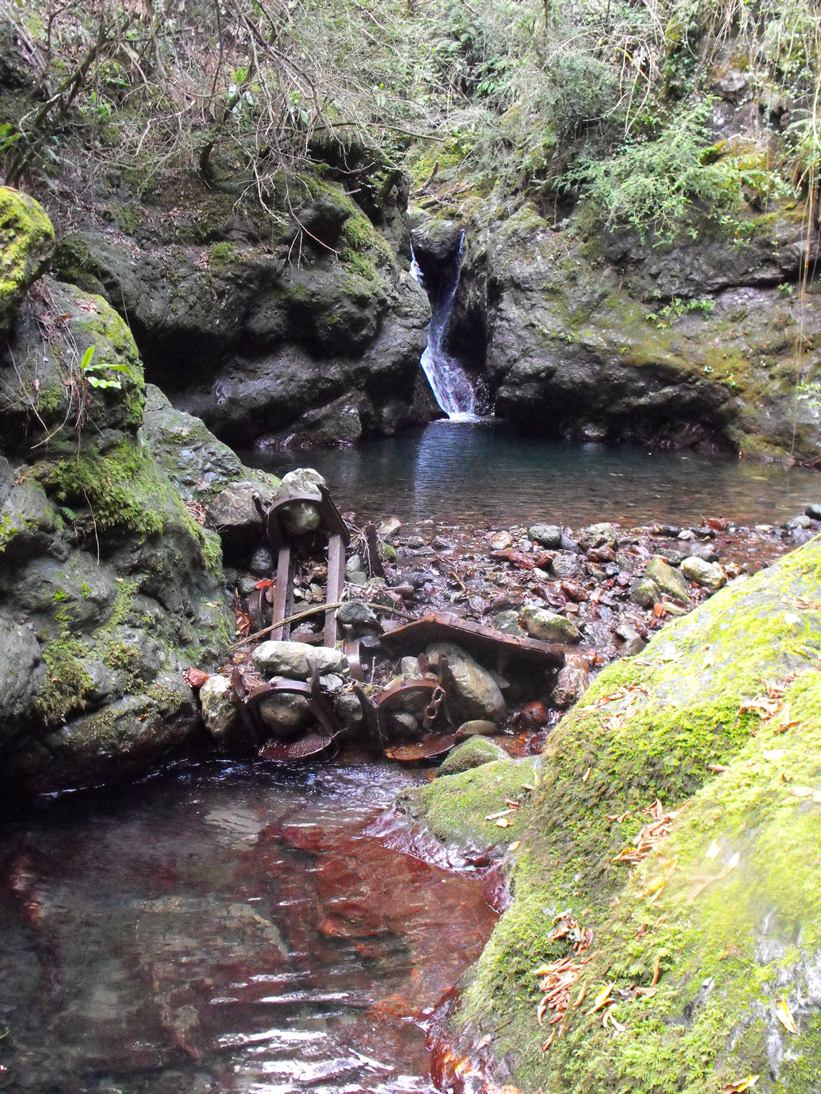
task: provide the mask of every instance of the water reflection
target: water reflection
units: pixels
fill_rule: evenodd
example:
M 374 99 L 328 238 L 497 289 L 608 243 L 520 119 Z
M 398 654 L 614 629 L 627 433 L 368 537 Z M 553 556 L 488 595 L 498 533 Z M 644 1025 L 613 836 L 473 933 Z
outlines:
M 651 453 L 640 448 L 566 445 L 514 434 L 500 423 L 436 422 L 423 429 L 394 438 L 374 440 L 355 448 L 268 457 L 264 464 L 280 474 L 298 465 L 313 465 L 326 476 L 338 502 L 370 517 L 390 512 L 407 521 L 431 518 L 438 522 L 483 521 L 499 525 L 549 519 L 573 526 L 605 519 L 641 523 L 659 520 L 693 524 L 706 515 L 724 515 L 739 523 L 773 523 L 796 514 L 819 493 L 818 476 L 807 471 L 693 454 Z
M 0 1089 L 32 1092 L 93 1091 L 99 1094 L 189 1094 L 193 1091 L 289 1094 L 296 1091 L 416 1094 L 432 1091 L 423 1029 L 425 1016 L 480 951 L 495 922 L 477 879 L 454 876 L 385 847 L 364 828 L 411 776 L 373 764 L 273 772 L 262 767 L 206 768 L 130 788 L 125 801 L 115 796 L 60 807 L 14 828 L 0 847 L 0 1027 Z

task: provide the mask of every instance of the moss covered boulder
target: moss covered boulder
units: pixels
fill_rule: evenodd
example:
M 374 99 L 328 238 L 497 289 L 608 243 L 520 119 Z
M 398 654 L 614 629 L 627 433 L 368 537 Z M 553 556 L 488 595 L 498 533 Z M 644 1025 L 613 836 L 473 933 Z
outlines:
M 28 287 L 42 271 L 51 255 L 54 247 L 54 229 L 47 215 L 39 203 L 28 195 L 9 187 L 0 187 L 0 335 L 7 333 L 11 326 L 15 312 Z
M 511 877 L 513 901 L 468 979 L 452 1029 L 465 1050 L 489 1033 L 499 1077 L 512 1079 L 523 1091 L 720 1091 L 755 1075 L 759 1090 L 810 1092 L 819 1068 L 818 995 L 819 927 L 817 848 L 821 833 L 819 751 L 821 744 L 821 539 L 817 538 L 758 575 L 727 586 L 690 615 L 668 625 L 638 656 L 611 664 L 552 733 L 535 779 L 521 780 L 516 764 L 491 764 L 405 795 L 405 808 L 445 840 L 499 843 L 499 834 L 488 835 L 491 804 L 501 784 L 524 800 L 502 842 L 518 841 Z M 564 1004 L 539 1006 L 559 962 L 572 969 Z
M 224 585 L 219 534 L 201 524 L 194 488 L 184 492 L 186 459 L 158 443 L 144 429 L 145 386 L 142 363 L 129 328 L 112 307 L 99 296 L 45 276 L 19 305 L 9 341 L 0 356 L 0 715 L 1 781 L 6 789 L 40 791 L 95 784 L 139 772 L 199 732 L 196 703 L 182 675 L 188 665 L 216 666 L 231 640 L 233 619 Z M 223 466 L 217 487 L 223 492 L 248 473 L 231 453 L 213 451 L 213 463 Z

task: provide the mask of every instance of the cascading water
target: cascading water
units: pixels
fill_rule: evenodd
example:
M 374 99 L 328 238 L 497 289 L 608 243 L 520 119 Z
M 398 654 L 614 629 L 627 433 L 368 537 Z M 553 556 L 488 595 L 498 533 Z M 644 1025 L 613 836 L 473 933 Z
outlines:
M 421 358 L 421 364 L 437 402 L 450 420 L 478 420 L 478 394 L 475 384 L 460 362 L 445 350 L 445 336 L 455 296 L 459 285 L 465 233 L 461 232 L 450 270 L 444 272 L 437 290 L 433 291 L 426 285 L 424 276 L 412 250 L 412 274 L 428 293 L 432 311 L 428 334 L 428 342 Z

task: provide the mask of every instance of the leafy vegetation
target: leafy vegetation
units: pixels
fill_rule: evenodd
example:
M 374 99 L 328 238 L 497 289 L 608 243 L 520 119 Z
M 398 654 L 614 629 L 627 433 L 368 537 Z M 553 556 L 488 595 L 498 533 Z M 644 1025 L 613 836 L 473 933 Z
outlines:
M 338 172 L 354 192 L 404 163 L 421 165 L 415 181 L 446 174 L 452 193 L 498 191 L 503 200 L 533 198 L 545 206 L 586 197 L 605 222 L 668 235 L 696 213 L 724 220 L 747 202 L 758 207 L 793 190 L 815 195 L 821 154 L 819 118 L 821 13 L 812 0 L 506 0 L 480 6 L 465 0 L 375 0 L 371 3 L 312 0 L 160 0 L 144 8 L 87 0 L 68 7 L 53 0 L 0 0 L 31 94 L 10 96 L 0 115 L 0 156 L 7 181 L 14 183 L 28 174 L 69 174 L 87 188 L 94 174 L 124 178 L 141 190 L 159 186 L 167 173 L 194 167 L 209 186 L 252 196 L 278 217 L 292 210 L 299 172 L 312 162 Z M 741 138 L 729 104 L 749 104 Z M 721 129 L 734 135 L 715 143 Z M 93 154 L 78 160 L 78 146 Z

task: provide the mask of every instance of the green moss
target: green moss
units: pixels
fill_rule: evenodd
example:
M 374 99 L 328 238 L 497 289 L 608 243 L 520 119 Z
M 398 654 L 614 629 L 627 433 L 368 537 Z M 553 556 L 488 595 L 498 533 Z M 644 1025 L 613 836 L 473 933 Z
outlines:
M 84 710 L 87 697 L 93 689 L 93 682 L 81 663 L 88 650 L 82 643 L 64 634 L 43 646 L 43 659 L 48 670 L 48 678 L 40 687 L 34 701 L 34 706 L 40 716 L 47 725 L 51 726 L 61 723 L 68 715 Z
M 719 1091 L 723 1082 L 766 1067 L 766 1043 L 785 1033 L 774 1019 L 774 1000 L 784 991 L 798 1009 L 805 958 L 818 945 L 818 917 L 808 905 L 818 836 L 817 807 L 790 789 L 818 786 L 817 756 L 821 724 L 821 679 L 816 668 L 821 650 L 821 613 L 812 599 L 821 583 L 821 538 L 817 538 L 773 567 L 721 591 L 690 615 L 667 626 L 638 657 L 617 662 L 601 673 L 577 707 L 564 717 L 547 742 L 540 779 L 506 834 L 522 843 L 512 875 L 513 903 L 502 918 L 465 988 L 457 1024 L 494 1033 L 494 1053 L 514 1060 L 514 1079 L 526 1090 Z M 595 933 L 583 982 L 591 999 L 607 982 L 615 984 L 616 1018 L 630 1029 L 625 1036 L 601 1028 L 601 1014 L 574 1010 L 563 1037 L 545 1055 L 534 1011 L 539 996 L 531 973 L 536 964 L 563 955 L 547 937 L 553 917 L 567 908 Z M 441 837 L 467 843 L 483 838 L 496 786 L 504 777 L 497 763 L 436 782 L 410 795 L 416 813 Z M 615 858 L 649 819 L 644 811 L 657 799 L 676 813 L 670 837 L 634 871 Z M 788 682 L 784 709 L 799 726 L 782 729 L 780 717 L 767 722 L 753 700 L 780 679 Z M 657 965 L 662 975 L 656 994 L 634 995 L 633 987 L 649 986 Z M 762 956 L 763 938 L 777 940 L 771 956 Z M 718 875 L 724 864 L 729 869 L 700 890 L 700 877 Z M 789 1043 L 792 1053 L 810 1051 L 805 1045 Z
M 135 443 L 124 442 L 104 455 L 92 448 L 78 453 L 76 457 L 34 465 L 31 472 L 57 501 L 88 510 L 95 526 L 102 531 L 120 530 L 143 538 L 161 533 L 165 524 L 162 501 L 168 503 L 171 487 L 160 475 L 151 457 Z
M 223 269 L 232 264 L 236 261 L 238 254 L 237 248 L 231 243 L 226 241 L 222 241 L 212 245 L 209 250 L 209 264 L 212 269 L 218 270 Z
M 496 761 L 468 771 L 435 781 L 428 786 L 412 789 L 400 795 L 399 802 L 411 815 L 423 818 L 427 827 L 441 840 L 464 848 L 471 845 L 489 846 L 516 841 L 520 832 L 518 815 L 508 814 L 509 827 L 499 828 L 488 816 L 506 809 L 505 798 L 525 801 L 538 778 L 538 758 Z
M 7 328 L 19 301 L 28 286 L 41 271 L 51 252 L 54 241 L 54 229 L 41 205 L 28 195 L 8 187 L 0 187 L 0 328 Z
M 222 571 L 222 546 L 220 536 L 215 532 L 203 529 L 201 533 L 202 537 L 202 556 L 205 569 L 215 577 L 219 577 Z

